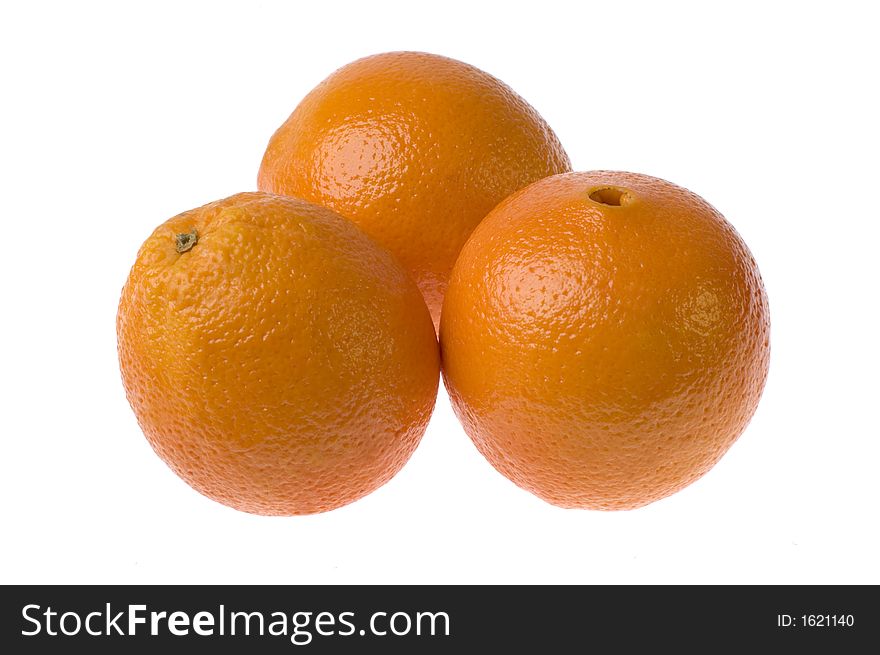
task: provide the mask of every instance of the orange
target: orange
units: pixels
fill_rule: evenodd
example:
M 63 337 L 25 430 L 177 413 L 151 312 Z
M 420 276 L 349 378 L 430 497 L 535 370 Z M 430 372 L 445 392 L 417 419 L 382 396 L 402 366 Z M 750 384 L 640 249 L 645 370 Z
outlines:
M 331 208 L 354 222 L 398 257 L 419 285 L 436 324 L 449 275 L 459 251 L 472 230 L 495 205 L 511 193 L 543 177 L 570 170 L 570 161 L 555 135 L 538 113 L 504 83 L 470 65 L 440 56 L 416 52 L 393 52 L 360 59 L 336 71 L 308 94 L 270 140 L 259 171 L 259 190 L 300 197 Z
M 466 244 L 453 271 L 442 314 L 440 334 L 444 376 L 455 411 L 477 447 L 495 468 L 521 487 L 560 507 L 630 510 L 675 493 L 707 472 L 739 437 L 756 408 L 767 375 L 769 355 L 769 317 L 767 300 L 756 263 L 742 239 L 715 209 L 695 194 L 662 180 L 638 174 L 602 171 L 559 175 L 538 182 L 508 198 L 486 217 Z
M 306 514 L 334 509 L 366 495 L 391 478 L 407 461 L 424 432 L 434 404 L 439 377 L 438 345 L 429 313 L 417 289 L 398 261 L 349 222 L 327 209 L 302 201 L 263 193 L 244 193 L 180 214 L 158 227 L 142 246 L 122 292 L 117 321 L 119 359 L 127 397 L 153 450 L 183 479 L 206 496 L 237 509 L 258 514 L 281 515 Z

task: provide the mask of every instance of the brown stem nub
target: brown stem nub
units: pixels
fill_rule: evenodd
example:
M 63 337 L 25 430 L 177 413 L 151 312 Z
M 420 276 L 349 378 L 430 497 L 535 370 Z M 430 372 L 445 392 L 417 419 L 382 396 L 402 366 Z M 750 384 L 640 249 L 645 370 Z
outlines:
M 194 228 L 191 232 L 178 234 L 175 237 L 175 245 L 177 253 L 183 253 L 192 249 L 198 241 L 198 233 Z

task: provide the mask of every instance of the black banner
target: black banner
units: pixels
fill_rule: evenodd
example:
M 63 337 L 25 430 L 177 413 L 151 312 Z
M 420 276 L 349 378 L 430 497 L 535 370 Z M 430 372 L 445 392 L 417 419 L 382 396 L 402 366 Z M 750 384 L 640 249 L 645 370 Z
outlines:
M 877 642 L 880 607 L 875 587 L 803 586 L 776 587 L 626 586 L 395 587 L 343 586 L 211 586 L 189 587 L 147 586 L 3 586 L 0 645 L 5 653 L 127 652 L 198 653 L 229 648 L 248 653 L 339 653 L 343 652 L 446 653 L 472 647 L 508 648 L 515 652 L 594 652 L 609 644 L 611 652 L 631 652 L 646 645 L 680 652 L 714 652 L 746 647 L 751 652 L 792 652 L 796 649 L 851 653 Z

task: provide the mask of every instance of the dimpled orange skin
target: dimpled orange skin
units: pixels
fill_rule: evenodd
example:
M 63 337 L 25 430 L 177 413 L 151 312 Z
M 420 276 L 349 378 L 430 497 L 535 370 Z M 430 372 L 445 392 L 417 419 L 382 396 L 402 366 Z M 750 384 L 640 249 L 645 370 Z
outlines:
M 328 210 L 303 201 L 260 193 L 244 193 L 180 214 L 158 227 L 142 247 L 122 293 L 117 320 L 119 360 L 128 399 L 151 446 L 180 477 L 206 496 L 242 511 L 270 515 L 308 514 L 334 509 L 364 496 L 386 482 L 404 465 L 420 440 L 433 409 L 439 378 L 438 346 L 429 313 L 415 285 L 396 260 L 348 221 Z M 197 243 L 178 253 L 177 235 L 197 232 Z
M 505 197 L 540 178 L 571 170 L 569 159 L 552 130 L 534 109 L 505 84 L 477 68 L 449 58 L 418 52 L 393 52 L 363 58 L 339 69 L 310 92 L 270 140 L 258 175 L 258 186 L 261 190 L 303 198 L 331 208 L 350 219 L 399 258 L 418 284 L 437 324 L 449 273 L 460 249 L 480 220 Z
M 464 247 L 453 272 L 443 311 L 440 333 L 444 378 L 456 413 L 479 450 L 506 477 L 550 503 L 563 507 L 613 510 L 637 508 L 674 493 L 702 476 L 720 459 L 744 429 L 756 409 L 765 381 L 769 363 L 769 317 L 767 299 L 755 260 L 737 233 L 714 208 L 693 193 L 662 180 L 638 174 L 601 171 L 561 175 L 545 179 L 511 196 L 486 217 Z

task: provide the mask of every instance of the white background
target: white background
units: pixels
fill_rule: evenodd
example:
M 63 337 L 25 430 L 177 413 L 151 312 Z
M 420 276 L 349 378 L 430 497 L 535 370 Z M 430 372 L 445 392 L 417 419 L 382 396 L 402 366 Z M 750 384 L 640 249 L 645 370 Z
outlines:
M 714 3 L 550 2 L 373 2 L 250 3 L 25 3 L 0 10 L 2 235 L 2 356 L 0 582 L 187 582 L 324 583 L 349 582 L 810 583 L 880 583 L 878 528 L 880 433 L 878 429 L 878 151 L 878 22 L 865 3 L 733 3 L 721 10 Z M 465 60 L 505 80 L 541 112 L 563 141 L 577 169 L 622 169 L 654 174 L 695 190 L 720 209 L 741 233 L 759 261 L 772 305 L 772 363 L 766 392 L 751 426 L 717 467 L 687 490 L 644 509 L 619 514 L 560 510 L 516 488 L 483 460 L 458 425 L 442 390 L 429 431 L 408 466 L 386 486 L 355 504 L 327 514 L 300 518 L 264 518 L 235 512 L 200 496 L 172 474 L 148 447 L 125 400 L 117 368 L 114 323 L 118 294 L 140 244 L 157 224 L 181 211 L 252 188 L 265 143 L 305 93 L 334 69 L 366 54 L 399 49 L 427 50 Z

